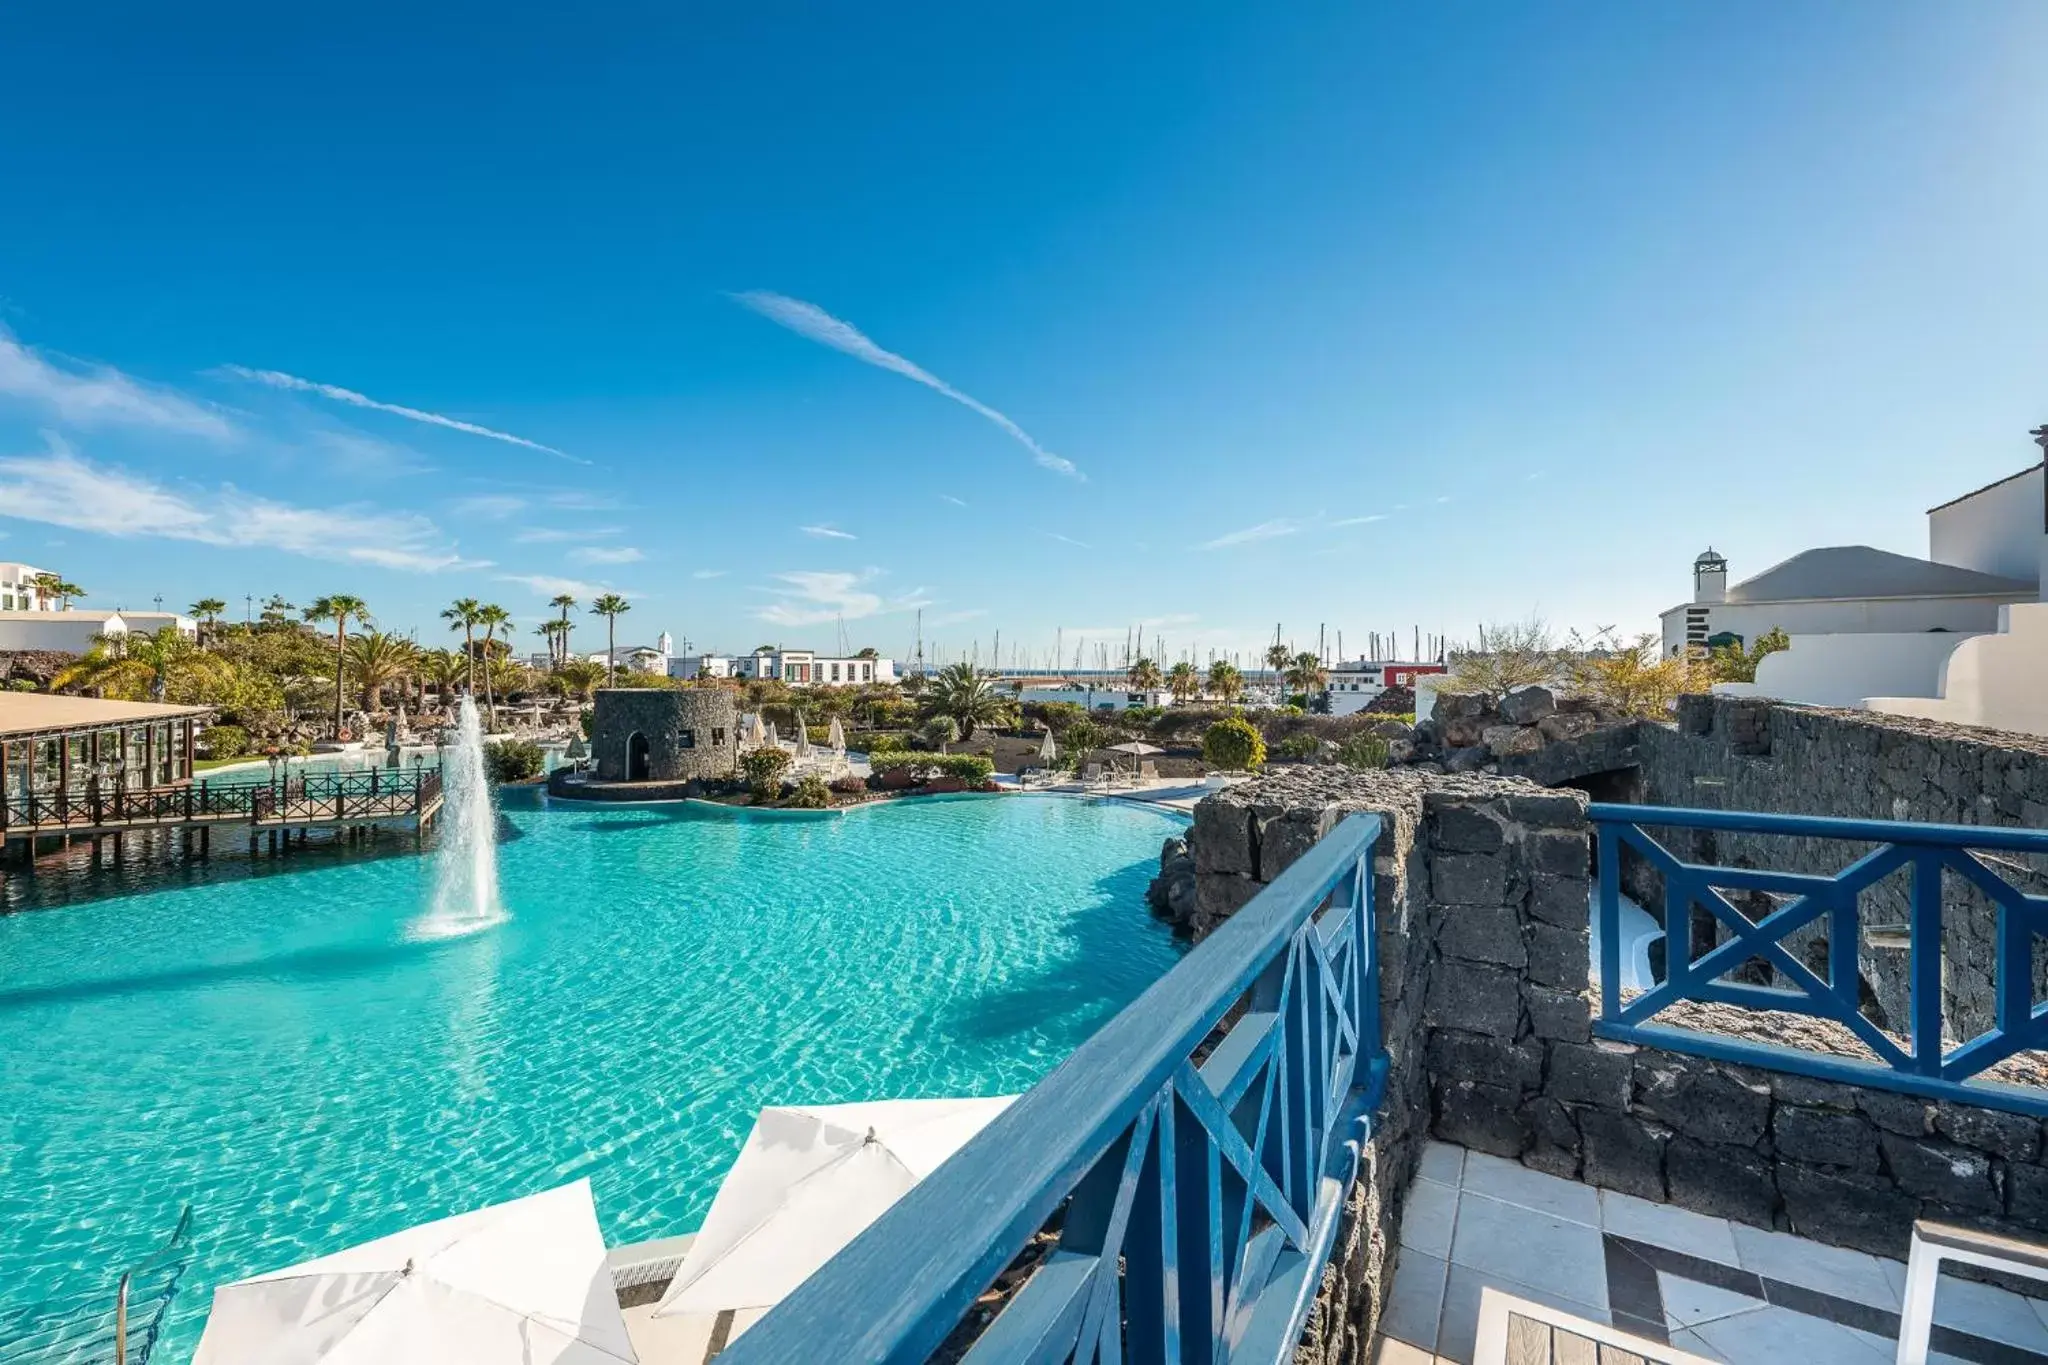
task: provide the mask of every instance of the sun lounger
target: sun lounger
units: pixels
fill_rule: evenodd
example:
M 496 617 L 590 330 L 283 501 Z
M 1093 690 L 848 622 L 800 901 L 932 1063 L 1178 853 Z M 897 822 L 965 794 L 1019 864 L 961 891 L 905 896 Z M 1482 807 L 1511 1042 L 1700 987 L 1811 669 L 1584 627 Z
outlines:
M 1140 780 L 1159 780 L 1156 762 L 1146 760 L 1140 764 L 1139 774 Z

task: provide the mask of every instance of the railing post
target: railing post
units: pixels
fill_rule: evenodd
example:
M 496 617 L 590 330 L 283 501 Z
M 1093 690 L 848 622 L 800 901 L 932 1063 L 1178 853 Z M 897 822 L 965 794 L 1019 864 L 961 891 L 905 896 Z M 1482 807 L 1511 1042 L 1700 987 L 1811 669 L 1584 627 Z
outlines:
M 1593 827 L 1598 857 L 1599 926 L 1601 942 L 1601 1016 L 1606 1019 L 1618 1018 L 1621 1009 L 1620 988 L 1621 971 L 1619 933 L 1619 834 L 1613 826 L 1596 822 Z M 1667 972 L 1672 952 L 1667 940 Z
M 1913 1070 L 1926 1075 L 1940 1075 L 1942 1056 L 1942 865 L 1939 855 L 1923 852 L 1913 857 L 1910 917 L 1910 1007 Z

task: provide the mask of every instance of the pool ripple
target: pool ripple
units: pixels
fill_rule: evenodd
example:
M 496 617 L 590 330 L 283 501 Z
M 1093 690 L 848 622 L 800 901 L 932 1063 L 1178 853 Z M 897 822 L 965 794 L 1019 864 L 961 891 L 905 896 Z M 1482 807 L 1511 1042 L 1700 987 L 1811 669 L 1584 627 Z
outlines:
M 761 1105 L 1006 1092 L 1024 1089 L 1173 963 L 1180 949 L 1141 903 L 1161 840 L 1178 822 L 1150 810 L 1045 797 L 900 803 L 819 822 L 770 822 L 665 808 L 512 808 L 500 865 L 510 920 L 478 935 L 422 942 L 406 938 L 431 892 L 421 857 L 313 858 L 293 870 L 221 863 L 123 879 L 125 894 L 97 900 L 75 880 L 52 879 L 49 908 L 0 917 L 0 1229 L 0 1308 L 94 1289 L 152 1248 L 190 1199 L 197 1253 L 162 1360 L 189 1356 L 213 1284 L 588 1174 L 612 1243 L 693 1229 Z

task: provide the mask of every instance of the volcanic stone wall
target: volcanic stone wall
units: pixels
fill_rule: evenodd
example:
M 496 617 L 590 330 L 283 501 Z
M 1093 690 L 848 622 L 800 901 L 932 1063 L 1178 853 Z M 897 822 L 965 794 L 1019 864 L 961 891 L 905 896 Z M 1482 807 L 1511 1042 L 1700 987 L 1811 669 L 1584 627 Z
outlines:
M 643 736 L 647 743 L 647 781 L 664 782 L 725 778 L 734 773 L 738 755 L 738 713 L 732 693 L 723 687 L 682 689 L 605 689 L 597 691 L 592 724 L 591 748 L 599 781 L 628 781 L 633 735 Z
M 1390 1281 L 1402 1209 L 1423 1132 L 1559 1176 L 1888 1256 L 1904 1256 L 1914 1218 L 1935 1217 L 2035 1235 L 2048 1231 L 2048 1146 L 2039 1120 L 1974 1105 L 1926 1101 L 1887 1090 L 1823 1081 L 1594 1038 L 1589 935 L 1591 833 L 1582 794 L 1499 777 L 1309 768 L 1225 790 L 1199 804 L 1184 853 L 1171 849 L 1163 883 L 1192 863 L 1195 890 L 1156 898 L 1192 934 L 1206 934 L 1355 809 L 1386 817 L 1374 877 L 1389 1086 L 1300 1357 L 1317 1363 L 1362 1361 Z M 1768 1038 L 1775 1015 L 1721 1019 L 1703 1006 L 1672 1022 Z

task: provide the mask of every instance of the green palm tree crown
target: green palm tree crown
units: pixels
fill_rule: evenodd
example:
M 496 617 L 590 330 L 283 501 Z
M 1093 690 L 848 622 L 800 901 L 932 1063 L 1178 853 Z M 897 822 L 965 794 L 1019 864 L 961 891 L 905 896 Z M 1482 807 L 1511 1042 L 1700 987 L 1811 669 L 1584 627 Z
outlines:
M 1292 661 L 1293 657 L 1287 647 L 1276 642 L 1266 650 L 1264 659 L 1268 668 L 1277 673 L 1286 669 Z
M 1192 664 L 1186 661 L 1175 663 L 1167 673 L 1167 684 L 1176 702 L 1185 702 L 1194 697 L 1202 688 L 1199 676 Z
M 1233 702 L 1243 691 L 1243 681 L 1241 671 L 1227 660 L 1218 659 L 1211 664 L 1207 677 L 1208 689 L 1226 702 Z
M 1157 664 L 1149 658 L 1139 657 L 1127 668 L 1127 679 L 1132 689 L 1145 690 L 1153 690 L 1162 686 L 1163 679 Z
M 556 595 L 548 604 L 559 611 L 559 630 L 556 642 L 557 652 L 555 656 L 556 666 L 567 662 L 568 641 L 570 632 L 569 613 L 578 605 L 575 596 L 565 593 Z
M 402 636 L 386 632 L 370 631 L 351 640 L 347 647 L 348 669 L 361 693 L 363 706 L 367 710 L 381 709 L 383 688 L 411 676 L 419 664 L 419 651 L 411 641 Z
M 612 686 L 616 677 L 615 640 L 616 617 L 630 610 L 630 603 L 623 597 L 614 593 L 606 593 L 595 599 L 590 608 L 591 613 L 603 616 L 607 619 L 607 641 L 606 686 Z
M 993 726 L 1009 718 L 1011 703 L 992 686 L 991 676 L 980 672 L 969 663 L 955 663 L 942 669 L 931 679 L 922 698 L 928 717 L 948 717 L 958 724 L 961 740 L 971 739 L 977 726 Z
M 53 692 L 76 686 L 93 688 L 102 695 L 127 700 L 164 701 L 172 688 L 187 682 L 202 684 L 218 680 L 227 669 L 221 659 L 203 652 L 174 626 L 167 626 L 151 635 L 96 636 L 85 657 L 56 674 L 51 683 Z
M 301 613 L 308 622 L 334 621 L 336 628 L 335 694 L 333 731 L 335 738 L 339 739 L 343 728 L 344 671 L 348 621 L 352 618 L 360 622 L 367 622 L 369 615 L 366 603 L 359 597 L 347 594 L 334 594 L 319 597 Z
M 31 580 L 43 596 L 57 598 L 60 610 L 68 610 L 71 600 L 86 595 L 82 588 L 68 581 L 56 573 L 45 572 L 38 574 Z
M 474 691 L 474 633 L 479 621 L 480 603 L 475 598 L 461 598 L 454 601 L 440 612 L 441 619 L 449 622 L 451 630 L 461 630 L 464 634 L 465 640 L 464 657 L 472 662 L 465 672 L 468 689 Z
M 1327 680 L 1327 673 L 1317 655 L 1304 651 L 1292 657 L 1285 670 L 1285 679 L 1290 689 L 1304 693 L 1311 700 L 1322 690 Z

